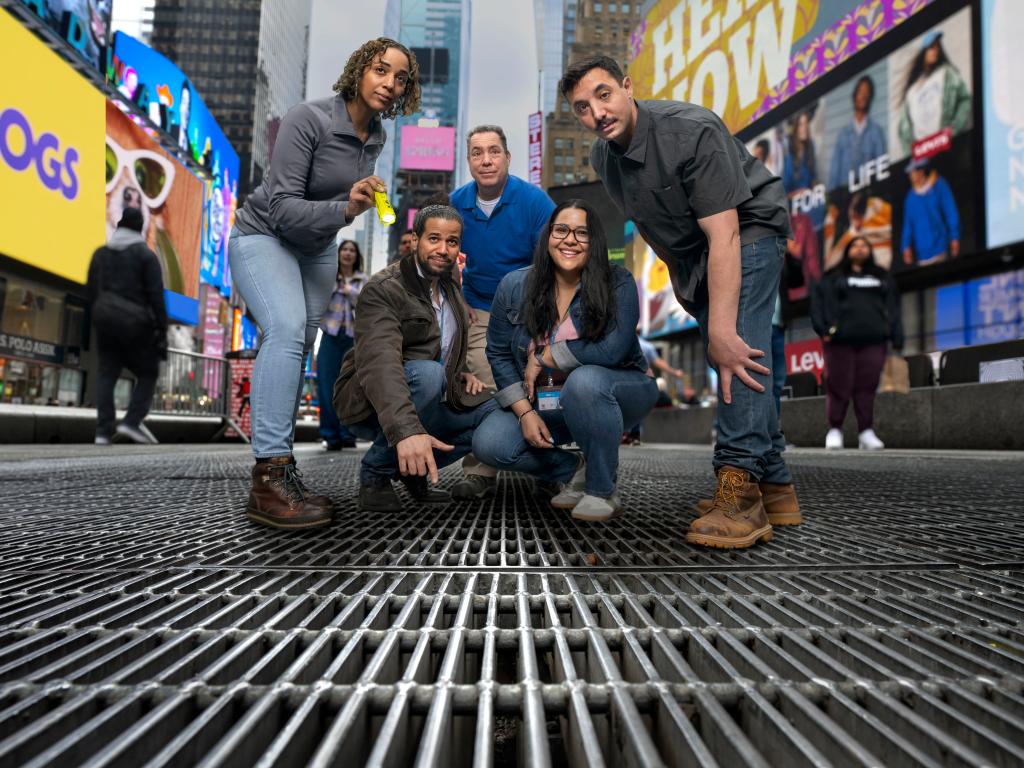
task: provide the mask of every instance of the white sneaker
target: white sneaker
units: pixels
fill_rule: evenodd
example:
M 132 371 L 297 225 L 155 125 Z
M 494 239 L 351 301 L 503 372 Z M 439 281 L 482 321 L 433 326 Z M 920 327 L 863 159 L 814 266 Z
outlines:
M 621 499 L 615 491 L 610 497 L 606 498 L 585 494 L 572 511 L 572 519 L 590 522 L 605 522 L 619 515 L 622 511 Z
M 138 428 L 140 432 L 147 437 L 151 444 L 159 444 L 158 440 L 155 436 L 148 428 L 143 422 Z
M 138 428 L 122 423 L 117 426 L 116 431 L 117 434 L 126 437 L 133 442 L 139 444 L 151 444 L 150 438 Z
M 573 509 L 585 495 L 586 465 L 585 460 L 581 453 L 578 468 L 569 483 L 563 484 L 559 493 L 550 499 L 551 506 L 560 509 Z
M 106 436 L 96 436 L 94 440 L 94 445 L 100 445 L 107 446 L 111 445 L 111 439 Z
M 826 435 L 825 448 L 828 450 L 838 450 L 844 448 L 843 439 L 843 435 L 841 429 L 831 428 Z
M 872 429 L 868 429 L 859 433 L 858 440 L 859 448 L 863 450 L 882 450 L 885 446 Z

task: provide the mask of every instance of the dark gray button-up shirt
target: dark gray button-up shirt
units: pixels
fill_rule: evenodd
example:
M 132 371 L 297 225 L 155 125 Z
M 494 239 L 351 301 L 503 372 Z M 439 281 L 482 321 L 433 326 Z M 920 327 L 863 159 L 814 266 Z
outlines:
M 332 243 L 338 231 L 348 223 L 345 214 L 350 190 L 354 183 L 372 174 L 387 137 L 379 118 L 372 121 L 368 138 L 364 144 L 357 135 L 343 99 L 338 96 L 301 103 L 293 108 L 283 117 L 274 147 L 269 171 L 259 188 L 252 193 L 236 216 L 236 224 L 241 234 L 261 234 L 276 237 L 298 250 L 307 253 L 320 253 Z
M 708 243 L 696 220 L 735 208 L 739 218 L 741 240 L 744 245 L 765 236 L 790 236 L 787 200 L 781 180 L 766 169 L 710 110 L 690 103 L 637 100 L 638 116 L 632 140 L 625 150 L 603 138 L 595 141 L 591 151 L 592 165 L 602 179 L 610 196 L 669 267 L 676 293 L 681 300 L 693 302 L 699 285 L 706 275 Z

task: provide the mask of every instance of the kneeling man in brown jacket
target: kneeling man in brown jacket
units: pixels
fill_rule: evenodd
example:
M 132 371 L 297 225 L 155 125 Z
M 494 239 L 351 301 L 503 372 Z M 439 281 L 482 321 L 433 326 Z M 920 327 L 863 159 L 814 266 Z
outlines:
M 481 381 L 469 374 L 466 365 L 468 311 L 451 269 L 460 250 L 463 223 L 459 212 L 447 205 L 429 205 L 417 211 L 413 228 L 418 238 L 416 251 L 375 274 L 361 291 L 355 319 L 355 347 L 346 355 L 334 391 L 334 404 L 340 420 L 360 438 L 374 441 L 362 460 L 360 475 L 360 507 L 365 510 L 396 511 L 402 507 L 391 480 L 401 480 L 416 501 L 448 501 L 449 493 L 429 487 L 427 479 L 436 484 L 438 470 L 471 452 L 472 432 L 497 405 Z

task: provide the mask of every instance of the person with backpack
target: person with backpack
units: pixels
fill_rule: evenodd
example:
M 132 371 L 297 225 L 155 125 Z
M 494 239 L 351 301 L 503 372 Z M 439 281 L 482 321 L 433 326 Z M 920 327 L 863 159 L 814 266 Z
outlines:
M 152 403 L 160 361 L 167 359 L 167 316 L 164 301 L 164 287 L 159 260 L 142 237 L 143 215 L 139 208 L 125 208 L 117 228 L 106 245 L 95 251 L 88 271 L 87 294 L 91 309 L 92 324 L 97 333 L 99 359 L 96 386 L 97 420 L 95 444 L 108 446 L 115 433 L 114 389 L 123 369 L 131 370 L 136 379 L 126 416 L 115 432 L 136 443 L 149 444 L 158 442 L 143 423 Z

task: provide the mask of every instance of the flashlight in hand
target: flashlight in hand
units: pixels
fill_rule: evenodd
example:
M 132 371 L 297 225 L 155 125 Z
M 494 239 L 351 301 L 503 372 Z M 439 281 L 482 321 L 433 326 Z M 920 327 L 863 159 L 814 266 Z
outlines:
M 378 192 L 375 192 L 375 200 L 377 212 L 381 222 L 384 226 L 388 226 L 392 224 L 396 221 L 396 214 L 389 201 L 385 192 Z

